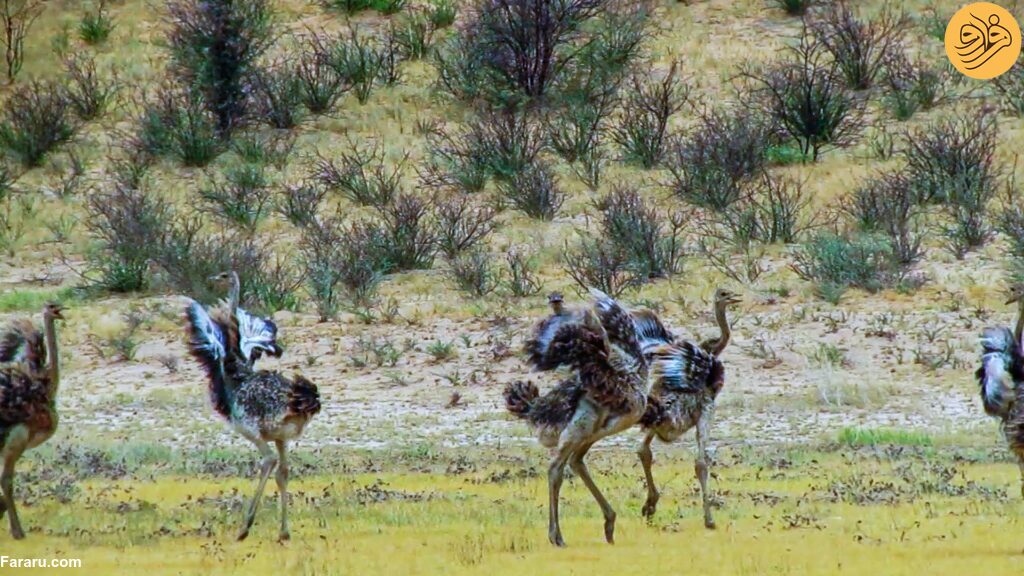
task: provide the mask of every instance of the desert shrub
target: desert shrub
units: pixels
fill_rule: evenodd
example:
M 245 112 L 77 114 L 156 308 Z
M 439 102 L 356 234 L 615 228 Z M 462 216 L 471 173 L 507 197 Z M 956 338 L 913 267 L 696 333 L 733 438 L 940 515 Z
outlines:
M 338 153 L 336 159 L 330 159 L 318 154 L 314 166 L 314 178 L 329 189 L 360 205 L 382 207 L 391 202 L 400 189 L 402 174 L 409 155 L 404 157 L 392 167 L 387 166 L 385 148 L 379 143 L 367 146 L 350 142 L 347 150 Z
M 620 3 L 607 0 L 559 0 L 539 2 L 532 0 L 477 0 L 472 3 L 464 27 L 437 53 L 436 62 L 441 87 L 461 100 L 483 98 L 499 108 L 548 96 L 566 74 L 574 74 L 579 67 L 600 64 L 596 59 L 586 59 L 588 48 L 600 44 L 619 49 L 604 53 L 621 55 L 634 52 L 620 50 L 629 42 L 620 42 L 641 24 L 646 25 L 649 2 Z M 621 63 L 609 60 L 604 65 L 616 67 Z
M 801 16 L 807 13 L 808 10 L 817 3 L 816 0 L 774 0 L 775 4 L 787 14 L 794 16 Z
M 754 234 L 752 238 L 765 243 L 780 243 L 791 244 L 797 242 L 804 233 L 820 225 L 821 214 L 811 211 L 812 197 L 801 181 L 783 177 L 774 177 L 766 170 L 762 170 L 760 177 L 752 182 L 745 209 L 753 222 Z
M 937 106 L 948 98 L 950 77 L 947 68 L 933 65 L 920 58 L 916 61 L 911 61 L 904 51 L 900 50 L 892 53 L 886 62 L 883 75 L 886 93 L 882 101 L 897 120 L 909 120 L 917 111 L 927 111 Z
M 895 9 L 892 3 L 886 3 L 874 19 L 867 21 L 858 18 L 846 0 L 838 0 L 821 12 L 820 16 L 810 21 L 814 33 L 834 59 L 842 73 L 848 86 L 859 91 L 872 87 L 879 73 L 890 54 L 899 49 L 902 36 L 910 22 L 905 12 Z
M 449 268 L 447 274 L 456 287 L 476 297 L 483 297 L 493 292 L 499 286 L 500 280 L 499 274 L 492 263 L 493 257 L 482 249 L 470 249 L 459 254 L 449 261 Z
M 24 42 L 35 20 L 41 15 L 45 8 L 45 0 L 6 0 L 0 6 L 0 44 L 4 46 L 7 82 L 13 83 L 24 62 Z
M 86 121 L 101 117 L 114 102 L 120 87 L 116 70 L 111 70 L 111 75 L 109 79 L 102 78 L 93 57 L 79 55 L 65 59 L 64 65 L 67 82 L 65 89 L 65 95 L 79 119 Z
M 428 9 L 428 15 L 431 25 L 436 29 L 445 28 L 454 25 L 458 10 L 458 6 L 455 0 L 432 0 Z
M 661 80 L 651 80 L 655 75 L 650 72 L 636 73 L 631 77 L 630 88 L 622 100 L 620 116 L 611 129 L 612 139 L 619 145 L 628 161 L 635 162 L 645 168 L 652 168 L 660 163 L 665 153 L 668 122 L 671 116 L 682 109 L 688 101 L 690 88 L 678 75 L 678 63 L 674 61 Z
M 1024 202 L 1020 197 L 1020 190 L 1016 184 L 1015 171 L 1007 183 L 1002 204 L 1002 208 L 997 217 L 996 222 L 997 229 L 1006 236 L 1010 246 L 1009 256 L 1010 272 L 1015 281 L 1024 281 Z
M 468 198 L 452 195 L 435 201 L 435 208 L 437 227 L 438 247 L 447 258 L 454 259 L 460 254 L 474 248 L 488 237 L 497 225 L 495 221 L 497 211 L 491 207 L 474 205 Z
M 566 244 L 562 256 L 564 269 L 575 282 L 581 291 L 585 291 L 591 287 L 595 287 L 614 297 L 618 297 L 626 291 L 640 286 L 648 280 L 645 271 L 634 268 L 632 259 L 621 247 L 605 239 L 584 237 L 573 248 Z
M 506 252 L 507 276 L 505 282 L 506 289 L 514 296 L 519 297 L 533 296 L 543 290 L 543 284 L 537 276 L 535 258 L 526 250 L 519 248 L 511 247 Z
M 525 167 L 509 179 L 499 182 L 499 194 L 515 208 L 534 218 L 541 220 L 552 220 L 557 214 L 563 203 L 565 198 L 548 163 L 539 159 Z
M 543 127 L 531 113 L 520 111 L 505 110 L 493 112 L 483 111 L 471 126 L 470 135 L 471 140 L 482 152 L 489 173 L 496 178 L 507 180 L 515 177 L 537 161 L 540 152 L 544 150 L 546 143 Z
M 839 235 L 831 232 L 821 232 L 805 242 L 796 253 L 793 269 L 801 278 L 815 283 L 821 296 L 835 303 L 847 289 L 853 287 L 860 288 L 873 292 L 895 283 L 902 275 L 894 257 L 891 245 L 884 236 L 860 233 Z
M 300 260 L 305 272 L 306 289 L 315 304 L 320 321 L 325 322 L 336 317 L 341 305 L 341 285 L 343 272 L 340 265 L 340 253 L 345 241 L 337 231 L 339 224 L 330 220 L 324 221 L 314 217 L 302 227 L 302 233 L 299 245 Z
M 267 166 L 273 166 L 283 171 L 294 148 L 296 137 L 295 132 L 274 130 L 254 130 L 236 134 L 230 144 L 231 150 L 245 162 Z
M 407 0 L 323 0 L 323 4 L 327 7 L 342 11 L 347 14 L 354 14 L 366 10 L 375 10 L 383 14 L 391 15 L 399 12 L 407 5 Z
M 485 149 L 479 145 L 471 131 L 463 130 L 453 133 L 443 128 L 437 128 L 427 134 L 428 157 L 426 162 L 417 165 L 418 177 L 424 186 L 438 190 L 456 194 L 469 194 L 481 191 L 486 185 L 489 174 L 488 160 Z
M 72 117 L 72 106 L 64 88 L 58 83 L 33 80 L 17 88 L 9 94 L 0 113 L 0 144 L 6 152 L 16 158 L 26 168 L 39 166 L 47 154 L 59 145 L 70 139 L 75 130 Z
M 684 253 L 683 244 L 687 222 L 681 213 L 663 214 L 642 198 L 636 187 L 624 184 L 613 185 L 610 192 L 598 201 L 596 206 L 602 215 L 601 236 L 619 248 L 629 259 L 630 268 L 647 278 L 659 278 L 671 276 L 681 270 Z
M 298 52 L 293 63 L 295 78 L 302 101 L 311 114 L 322 114 L 333 108 L 337 101 L 349 88 L 345 78 L 341 76 L 338 70 L 333 64 L 333 45 L 336 39 L 323 33 L 311 32 L 301 40 Z
M 922 210 L 917 201 L 917 196 L 905 175 L 899 172 L 890 172 L 875 176 L 857 188 L 844 203 L 844 211 L 853 217 L 859 229 L 868 233 L 879 233 L 887 236 L 892 247 L 894 256 L 901 265 L 915 264 L 924 254 L 923 242 L 925 234 Z
M 904 132 L 902 157 L 906 160 L 908 180 L 917 192 L 919 203 L 944 203 L 959 190 L 967 188 L 986 189 L 993 188 L 997 182 L 998 172 L 994 156 L 997 139 L 997 128 L 995 116 L 984 111 L 952 118 L 942 118 L 923 127 Z
M 251 99 L 254 113 L 272 127 L 279 129 L 291 129 L 300 122 L 302 111 L 301 106 L 304 99 L 302 83 L 297 75 L 293 57 L 279 60 L 264 68 L 256 70 L 251 76 Z
M 169 204 L 155 195 L 141 188 L 128 186 L 115 182 L 112 186 L 101 189 L 90 195 L 87 202 L 87 214 L 85 226 L 96 247 L 88 253 L 88 271 L 86 277 L 89 282 L 106 290 L 119 293 L 146 290 L 150 284 L 149 264 L 162 250 L 165 235 L 168 231 L 174 218 L 174 214 Z
M 797 45 L 787 48 L 784 58 L 764 67 L 746 67 L 741 74 L 752 83 L 748 105 L 759 108 L 764 115 L 772 119 L 784 133 L 797 145 L 804 156 L 816 162 L 822 149 L 827 146 L 843 147 L 851 144 L 862 128 L 863 103 L 847 88 L 838 64 L 830 58 L 823 44 L 804 30 Z
M 300 183 L 284 186 L 275 203 L 275 207 L 278 213 L 295 226 L 302 228 L 315 224 L 320 208 L 326 197 L 327 189 L 318 182 L 311 180 L 307 180 Z
M 593 157 L 608 131 L 610 117 L 617 104 L 617 83 L 610 82 L 604 73 L 594 72 L 574 79 L 570 85 L 560 88 L 559 98 L 545 118 L 545 125 L 552 149 L 568 162 L 584 161 Z
M 1018 60 L 1008 71 L 992 80 L 992 84 L 996 92 L 999 96 L 1005 109 L 1016 116 L 1020 116 L 1024 115 L 1024 65 Z
M 249 231 L 254 231 L 264 217 L 272 196 L 272 191 L 266 174 L 266 170 L 262 165 L 245 163 L 228 166 L 219 177 L 213 179 L 199 191 L 199 196 L 204 202 L 206 211 L 225 223 Z
M 84 12 L 79 23 L 79 36 L 85 43 L 90 45 L 101 44 L 107 40 L 114 27 L 113 21 L 107 11 L 106 0 L 97 0 L 92 11 L 88 10 Z
M 173 156 L 186 166 L 199 167 L 207 165 L 223 151 L 223 142 L 217 132 L 217 118 L 209 110 L 199 92 L 192 90 L 184 90 L 165 84 L 158 88 L 153 96 L 143 103 L 135 139 L 139 149 L 153 156 Z
M 265 255 L 260 267 L 255 270 L 249 281 L 249 299 L 257 312 L 264 314 L 271 315 L 280 310 L 297 311 L 300 306 L 298 291 L 304 281 L 304 274 L 293 265 L 294 258 L 292 254 L 278 252 L 271 255 Z
M 736 109 L 718 109 L 702 114 L 700 122 L 689 136 L 677 138 L 671 143 L 666 163 L 670 176 L 667 186 L 677 195 L 693 205 L 723 212 L 743 197 L 745 182 L 758 173 L 765 164 L 773 135 L 770 125 L 755 113 Z
M 382 77 L 383 68 L 385 63 L 384 52 L 379 48 L 366 36 L 360 34 L 357 29 L 353 27 L 348 37 L 335 43 L 334 47 L 329 60 L 337 75 L 344 80 L 351 88 L 360 104 L 364 104 L 368 99 L 374 86 Z
M 384 256 L 388 264 L 387 272 L 427 269 L 431 268 L 437 248 L 437 238 L 436 227 L 432 221 L 431 202 L 410 193 L 398 193 L 391 203 L 377 208 L 381 216 L 381 229 L 386 240 Z
M 213 2 L 202 0 L 172 0 L 167 7 L 169 29 L 168 42 L 177 72 L 186 83 L 202 93 L 204 103 L 216 119 L 216 133 L 222 137 L 228 136 L 245 115 L 250 83 L 256 72 L 256 62 L 272 43 L 272 4 L 267 0 L 220 0 Z
M 158 264 L 169 287 L 176 292 L 186 294 L 201 302 L 213 302 L 224 295 L 209 284 L 209 278 L 226 270 L 236 270 L 241 279 L 241 301 L 248 306 L 257 307 L 263 305 L 254 298 L 254 289 L 273 250 L 271 245 L 261 243 L 253 234 L 226 231 L 204 234 L 205 224 L 201 218 L 189 215 L 179 214 L 165 235 L 160 249 L 154 260 Z
M 966 253 L 983 245 L 992 237 L 992 226 L 987 216 L 988 205 L 997 193 L 1001 176 L 995 157 L 997 138 L 997 128 L 995 116 L 983 110 L 974 114 L 939 120 L 923 128 L 909 132 L 905 136 L 903 157 L 906 163 L 907 178 L 920 203 L 940 203 L 946 215 L 944 229 L 947 245 L 957 258 L 962 258 Z
M 431 13 L 421 10 L 413 10 L 406 13 L 390 26 L 389 31 L 390 37 L 400 50 L 403 59 L 420 59 L 429 55 L 433 42 L 434 26 L 431 20 Z

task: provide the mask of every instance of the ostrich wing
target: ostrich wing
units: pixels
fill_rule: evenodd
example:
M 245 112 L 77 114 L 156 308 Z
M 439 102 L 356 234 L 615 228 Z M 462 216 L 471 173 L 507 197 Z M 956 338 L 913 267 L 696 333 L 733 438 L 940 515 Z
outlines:
M 282 352 L 276 341 L 277 333 L 277 326 L 272 320 L 250 314 L 241 308 L 237 308 L 234 313 L 237 320 L 239 337 L 239 348 L 246 361 L 251 364 L 258 356 L 254 356 L 255 351 L 264 352 L 276 356 L 280 356 Z
M 650 353 L 654 348 L 668 344 L 672 344 L 675 340 L 674 336 L 664 325 L 653 311 L 649 310 L 637 310 L 632 312 L 633 324 L 639 340 L 640 346 L 646 358 L 650 359 Z
M 29 369 L 34 371 L 42 369 L 46 362 L 46 351 L 41 333 L 30 321 L 22 319 L 14 322 L 0 337 L 0 363 L 26 364 Z
M 601 325 L 606 333 L 609 342 L 625 354 L 632 357 L 637 362 L 642 362 L 643 352 L 632 315 L 614 299 L 597 289 L 591 287 L 590 291 L 594 301 L 594 308 Z
M 975 373 L 977 379 L 984 408 L 988 414 L 1005 418 L 1009 413 L 1017 384 L 1024 380 L 1024 359 L 1022 359 L 1020 343 L 1015 342 L 1011 330 L 1005 326 L 985 329 L 980 341 L 982 348 L 981 365 Z
M 227 355 L 226 351 L 228 347 L 224 329 L 221 324 L 213 319 L 202 305 L 195 301 L 190 301 L 186 312 L 190 339 L 189 343 L 190 351 L 205 364 L 210 365 L 223 363 Z
M 683 342 L 655 347 L 649 351 L 652 391 L 688 392 L 693 393 L 702 391 L 720 377 L 722 366 L 711 354 L 692 342 Z

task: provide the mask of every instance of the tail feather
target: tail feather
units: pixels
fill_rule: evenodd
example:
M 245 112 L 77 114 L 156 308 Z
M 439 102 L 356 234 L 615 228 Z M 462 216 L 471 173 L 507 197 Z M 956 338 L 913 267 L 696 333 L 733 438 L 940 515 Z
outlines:
M 289 393 L 288 406 L 290 413 L 303 416 L 310 417 L 320 412 L 321 408 L 320 396 L 317 385 L 311 381 L 300 375 L 296 375 L 293 384 Z
M 520 418 L 528 419 L 533 404 L 539 396 L 539 390 L 532 382 L 524 381 L 517 381 L 507 384 L 503 393 L 507 410 L 512 414 Z
M 975 373 L 984 409 L 987 414 L 1003 418 L 1007 418 L 1014 403 L 1016 384 L 1024 379 L 1024 360 L 1021 355 L 1020 344 L 1016 342 L 1011 331 L 1005 327 L 995 327 L 984 330 L 980 343 L 982 347 L 982 364 Z
M 531 382 L 516 381 L 506 386 L 504 394 L 507 408 L 514 415 L 529 422 L 533 426 L 563 426 L 569 422 L 576 410 L 585 390 L 577 378 L 569 378 L 561 382 L 541 397 L 536 386 Z
M 564 365 L 576 368 L 595 362 L 607 362 L 610 352 L 607 339 L 604 331 L 592 312 L 588 311 L 583 315 L 583 322 L 563 324 L 557 331 L 549 344 L 542 362 L 537 367 L 556 367 Z

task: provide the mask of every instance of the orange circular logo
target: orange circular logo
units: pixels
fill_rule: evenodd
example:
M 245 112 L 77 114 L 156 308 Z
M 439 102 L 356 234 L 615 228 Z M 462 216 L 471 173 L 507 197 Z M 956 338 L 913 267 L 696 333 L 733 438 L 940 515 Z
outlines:
M 949 22 L 945 34 L 945 47 L 947 55 L 952 64 L 963 74 L 976 79 L 990 79 L 1000 75 L 1010 69 L 1016 61 L 1021 51 L 1021 31 L 1015 18 L 1006 10 L 998 5 L 987 2 L 976 2 L 968 5 L 958 11 Z

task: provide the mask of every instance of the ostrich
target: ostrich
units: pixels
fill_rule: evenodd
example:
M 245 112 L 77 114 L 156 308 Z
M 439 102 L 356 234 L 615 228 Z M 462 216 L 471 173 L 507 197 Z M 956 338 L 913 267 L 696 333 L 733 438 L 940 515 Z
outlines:
M 982 362 L 975 374 L 978 381 L 983 407 L 987 414 L 1001 419 L 1003 433 L 1011 449 L 1017 457 L 1022 477 L 1021 493 L 1024 498 L 1024 400 L 1020 396 L 1024 391 L 1024 356 L 1021 349 L 1022 335 L 1024 331 L 1024 284 L 1016 284 L 1009 289 L 1007 304 L 1017 304 L 1017 321 L 1013 332 L 1006 326 L 985 328 L 981 339 L 982 351 Z
M 516 381 L 508 385 L 504 392 L 507 409 L 514 415 L 527 421 L 537 432 L 540 443 L 553 450 L 548 473 L 549 489 L 549 540 L 554 546 L 565 546 L 559 523 L 559 495 L 567 463 L 580 478 L 603 511 L 605 540 L 613 544 L 616 513 L 595 484 L 584 461 L 587 451 L 600 439 L 627 430 L 636 424 L 644 413 L 647 397 L 647 369 L 631 316 L 617 302 L 600 291 L 591 289 L 595 301 L 593 307 L 577 313 L 555 315 L 541 322 L 526 348 L 531 362 L 539 369 L 550 370 L 566 364 L 574 373 L 542 397 L 533 382 Z
M 3 460 L 3 471 L 0 475 L 0 488 L 4 494 L 0 504 L 0 517 L 8 512 L 11 535 L 15 540 L 26 537 L 16 510 L 14 495 L 14 477 L 16 463 L 27 449 L 33 448 L 45 442 L 56 430 L 58 422 L 56 399 L 59 383 L 59 353 L 54 321 L 64 319 L 62 306 L 49 302 L 43 309 L 43 335 L 27 320 L 16 322 L 0 340 L 0 362 L 9 363 L 0 369 L 0 454 Z
M 653 457 L 651 444 L 655 436 L 664 442 L 673 442 L 690 429 L 696 427 L 697 452 L 695 464 L 695 473 L 701 488 L 705 526 L 712 530 L 715 526 L 711 511 L 707 481 L 709 473 L 707 443 L 714 410 L 714 401 L 724 385 L 724 367 L 718 357 L 729 343 L 731 332 L 726 313 L 727 307 L 742 302 L 739 296 L 725 289 L 718 289 L 715 294 L 714 307 L 716 319 L 721 331 L 720 337 L 697 344 L 687 341 L 678 342 L 664 327 L 653 313 L 635 314 L 637 328 L 645 345 L 645 355 L 649 363 L 653 382 L 646 411 L 640 423 L 646 434 L 637 452 L 643 467 L 648 493 L 642 512 L 647 519 L 653 517 L 660 495 L 656 487 L 652 472 Z
M 232 270 L 211 276 L 208 280 L 217 285 L 227 287 L 227 298 L 220 302 L 220 306 L 227 309 L 228 313 L 236 315 L 240 326 L 244 326 L 257 323 L 270 332 L 272 343 L 265 351 L 261 346 L 253 349 L 251 354 L 246 355 L 249 367 L 252 368 L 255 362 L 261 358 L 264 351 L 268 352 L 271 356 L 279 358 L 283 353 L 283 349 L 276 343 L 277 325 L 270 318 L 256 318 L 239 306 L 241 289 L 240 278 L 236 271 Z
M 290 538 L 287 519 L 287 485 L 288 479 L 287 442 L 300 436 L 309 420 L 321 410 L 318 387 L 300 375 L 291 380 L 276 372 L 252 369 L 253 356 L 259 351 L 271 352 L 275 347 L 276 330 L 271 331 L 262 319 L 251 317 L 243 324 L 241 316 L 218 309 L 210 313 L 197 302 L 192 301 L 186 311 L 190 353 L 206 370 L 209 382 L 209 391 L 215 411 L 227 420 L 233 429 L 256 446 L 262 457 L 258 486 L 245 516 L 238 540 L 246 539 L 253 523 L 270 473 L 276 468 L 276 480 L 280 497 L 280 541 Z M 276 445 L 276 452 L 268 446 L 271 441 Z

